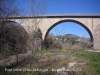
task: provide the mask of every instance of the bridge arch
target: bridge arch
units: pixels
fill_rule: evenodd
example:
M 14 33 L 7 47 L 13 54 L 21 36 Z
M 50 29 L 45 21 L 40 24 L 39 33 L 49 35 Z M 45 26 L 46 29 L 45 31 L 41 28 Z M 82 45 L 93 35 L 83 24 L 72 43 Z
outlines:
M 84 28 L 86 29 L 90 36 L 91 41 L 93 41 L 93 35 L 89 28 L 84 24 L 76 20 L 68 19 L 64 20 L 62 20 L 57 22 L 50 27 L 47 31 L 45 35 L 44 40 L 45 41 L 48 35 L 48 34 L 52 28 L 61 23 L 68 22 L 72 22 L 76 23 L 80 25 Z
M 0 29 L 3 29 L 0 31 L 0 35 L 2 36 L 2 34 L 6 34 L 2 37 L 1 36 L 0 39 L 1 39 L 0 42 L 3 42 L 1 40 L 4 39 L 8 42 L 10 43 L 6 43 L 7 45 L 8 50 L 12 50 L 8 52 L 16 52 L 17 51 L 19 53 L 27 52 L 27 50 L 25 46 L 28 44 L 26 44 L 28 39 L 28 34 L 24 28 L 24 27 L 19 24 L 19 23 L 12 21 L 7 20 L 9 21 L 7 21 L 3 21 L 0 23 L 1 25 L 0 24 Z M 20 48 L 18 49 L 13 48 L 16 47 L 17 45 L 17 48 Z M 1 49 L 0 52 L 2 51 Z M 6 38 L 3 38 L 4 37 Z
M 28 33 L 24 27 L 24 26 L 19 23 L 15 21 L 9 20 L 5 21 L 4 20 L 4 24 L 8 23 L 14 25 L 12 26 L 18 27 L 19 26 L 23 31 L 24 29 L 24 33 L 25 32 L 27 36 L 29 36 Z
M 15 21 L 11 21 L 11 20 L 0 21 L 0 28 L 2 28 L 3 30 L 1 30 L 1 34 L 4 29 L 8 30 L 9 32 L 8 32 L 10 36 L 11 33 L 13 33 L 11 36 L 12 36 L 12 39 L 14 39 L 14 37 L 18 37 L 19 39 L 16 40 L 20 40 L 20 37 L 22 40 L 23 38 L 26 39 L 27 38 L 28 40 L 29 36 L 25 28 L 19 23 Z M 15 36 L 13 37 L 13 36 Z M 24 33 L 24 34 L 23 34 Z

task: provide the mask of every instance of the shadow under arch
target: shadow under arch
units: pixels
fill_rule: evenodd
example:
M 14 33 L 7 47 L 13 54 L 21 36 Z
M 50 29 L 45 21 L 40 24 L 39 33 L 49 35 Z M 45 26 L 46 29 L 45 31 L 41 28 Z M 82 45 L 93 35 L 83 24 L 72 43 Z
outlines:
M 63 20 L 59 21 L 54 24 L 48 29 L 44 38 L 44 43 L 46 41 L 49 31 L 54 27 L 59 24 L 65 22 L 72 22 L 76 23 L 80 25 L 84 28 L 86 29 L 90 36 L 90 41 L 92 42 L 93 41 L 93 37 L 92 33 L 84 24 L 80 22 L 75 20 L 67 19 L 68 20 Z
M 3 21 L 3 25 L 4 24 L 8 23 L 14 26 L 15 27 L 19 27 L 23 30 L 25 31 L 23 32 L 27 33 L 25 35 L 29 36 L 27 32 L 23 26 L 17 22 L 15 21 L 5 20 L 7 21 Z
M 0 53 L 3 53 L 4 49 L 4 48 L 8 50 L 5 50 L 5 55 L 8 56 L 11 54 L 14 55 L 12 54 L 16 54 L 27 53 L 27 43 L 29 36 L 27 32 L 24 27 L 20 24 L 14 21 L 0 21 L 0 43 L 2 43 L 2 45 L 0 47 Z M 5 41 L 2 41 L 3 40 Z M 6 45 L 3 45 L 4 44 Z
M 9 43 L 6 43 L 10 46 L 7 48 L 12 48 L 10 49 L 14 54 L 14 52 L 23 53 L 25 52 L 26 54 L 27 50 L 26 47 L 29 36 L 27 32 L 24 27 L 20 24 L 14 21 L 0 21 L 0 29 L 1 33 L 0 31 L 0 36 L 4 34 L 5 34 L 5 38 L 2 39 L 4 39 Z M 13 48 L 14 48 L 15 46 L 16 50 L 12 49 Z M 1 39 L 3 38 L 1 37 L 0 37 Z

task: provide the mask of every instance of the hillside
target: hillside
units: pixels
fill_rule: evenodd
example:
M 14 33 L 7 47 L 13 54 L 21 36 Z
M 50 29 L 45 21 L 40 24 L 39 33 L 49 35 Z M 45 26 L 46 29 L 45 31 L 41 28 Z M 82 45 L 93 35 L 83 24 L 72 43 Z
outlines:
M 84 38 L 82 37 L 72 34 L 67 34 L 63 35 L 59 35 L 55 37 L 63 40 L 62 41 L 66 40 L 66 41 L 70 40 L 71 42 L 72 40 L 74 41 L 81 40 L 79 39 Z M 90 40 L 89 39 L 89 38 L 85 38 L 86 39 Z

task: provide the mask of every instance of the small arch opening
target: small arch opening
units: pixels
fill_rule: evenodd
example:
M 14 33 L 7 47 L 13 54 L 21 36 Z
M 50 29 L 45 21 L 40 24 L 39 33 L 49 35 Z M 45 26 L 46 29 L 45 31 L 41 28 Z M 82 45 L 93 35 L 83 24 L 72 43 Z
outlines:
M 28 34 L 24 28 L 18 23 L 13 21 L 2 21 L 4 22 L 0 22 L 0 52 L 4 57 L 8 57 L 8 56 L 17 54 L 18 53 L 19 54 L 28 52 L 27 51 L 27 50 L 26 46 L 28 38 Z

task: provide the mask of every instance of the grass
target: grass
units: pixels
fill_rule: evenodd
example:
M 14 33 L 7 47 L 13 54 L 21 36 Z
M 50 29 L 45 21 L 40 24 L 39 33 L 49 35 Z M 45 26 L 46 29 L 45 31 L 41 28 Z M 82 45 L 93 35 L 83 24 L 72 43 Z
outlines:
M 44 54 L 49 53 L 53 53 L 54 52 L 63 54 L 68 55 L 69 55 L 70 58 L 72 56 L 76 58 L 75 61 L 82 63 L 80 62 L 85 62 L 87 63 L 83 66 L 80 66 L 81 69 L 82 67 L 82 71 L 80 72 L 74 73 L 76 72 L 68 72 L 69 75 L 100 75 L 100 53 L 96 53 L 83 51 L 75 51 L 61 50 L 53 50 L 55 51 L 51 50 L 52 51 L 48 50 L 43 50 L 45 51 L 37 51 L 36 54 L 39 55 L 43 56 Z M 56 68 L 56 69 L 64 67 L 67 68 L 68 66 L 69 61 L 66 59 L 67 60 L 63 59 L 59 59 L 55 62 L 56 61 L 49 61 L 41 63 L 34 63 L 32 67 L 35 68 L 47 68 L 51 70 L 44 72 L 33 72 L 32 75 L 51 75 L 52 73 L 51 68 Z M 0 72 L 0 75 L 27 75 L 30 73 L 26 71 L 24 72 L 2 72 L 4 71 Z M 49 60 L 54 56 L 50 55 L 48 58 L 47 56 L 49 55 L 46 55 L 46 59 L 47 57 Z M 29 68 L 29 64 L 25 64 L 27 65 L 24 65 L 24 67 Z
M 39 50 L 35 52 L 37 53 L 35 54 L 41 54 L 42 55 L 46 53 L 50 53 L 50 51 L 49 50 L 45 50 L 43 51 Z
M 87 52 L 81 51 L 83 52 L 78 52 L 73 55 L 76 56 L 78 58 L 80 58 L 85 61 L 88 61 L 88 65 L 87 66 L 91 71 L 92 72 L 96 75 L 100 75 L 100 53 L 88 52 Z
M 55 61 L 56 60 L 48 61 L 50 60 L 43 62 L 39 63 L 41 62 L 37 63 L 35 63 L 31 66 L 34 68 L 50 68 L 48 69 L 54 68 L 58 68 L 67 67 L 68 65 L 68 61 L 63 59 L 58 59 Z M 30 64 L 29 64 L 24 67 L 29 67 Z
M 51 53 L 60 53 L 65 54 L 69 52 L 70 51 L 64 50 L 42 50 L 44 51 L 39 50 L 35 53 L 37 54 L 44 55 L 42 54 Z

